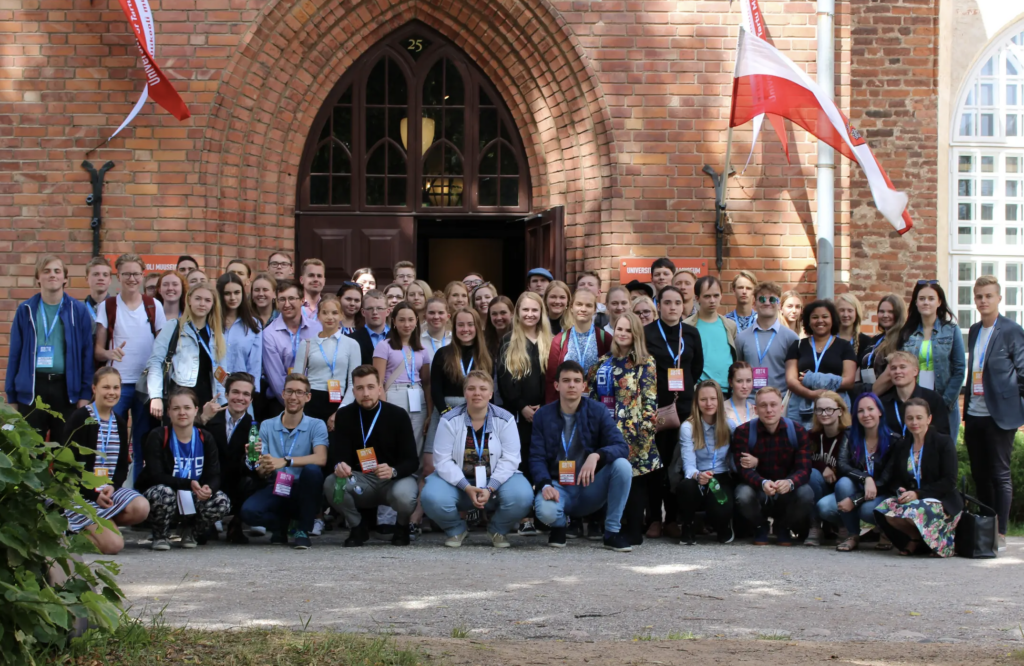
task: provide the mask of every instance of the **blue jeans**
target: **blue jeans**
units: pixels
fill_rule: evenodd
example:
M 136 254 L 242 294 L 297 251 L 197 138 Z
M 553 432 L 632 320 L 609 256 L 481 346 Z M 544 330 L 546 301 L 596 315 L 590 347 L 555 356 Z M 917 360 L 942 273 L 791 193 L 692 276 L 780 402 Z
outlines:
M 605 528 L 607 532 L 616 533 L 620 531 L 622 514 L 628 497 L 632 479 L 632 467 L 627 459 L 619 458 L 596 473 L 593 481 L 586 488 L 579 485 L 563 486 L 553 480 L 551 484 L 559 493 L 558 501 L 545 500 L 541 492 L 537 493 L 534 502 L 534 506 L 537 518 L 542 522 L 552 527 L 565 527 L 566 523 L 565 516 L 580 517 L 590 515 L 606 505 Z
M 252 495 L 246 500 L 241 509 L 241 518 L 248 525 L 264 526 L 274 532 L 284 533 L 292 520 L 296 521 L 298 530 L 308 532 L 312 531 L 314 520 L 319 510 L 324 480 L 321 468 L 315 465 L 306 465 L 293 483 L 290 496 L 283 497 L 273 494 L 274 483 L 269 484 Z
M 814 494 L 814 502 L 811 507 L 810 519 L 812 527 L 818 527 L 818 523 L 820 516 L 817 508 L 817 504 L 825 495 L 830 493 L 834 487 L 825 480 L 823 474 L 816 469 L 812 468 L 808 483 Z
M 460 517 L 459 512 L 475 508 L 467 494 L 438 476 L 436 472 L 427 477 L 420 499 L 423 509 L 427 516 L 439 525 L 449 537 L 461 534 L 468 529 L 466 521 Z M 488 524 L 488 532 L 504 535 L 509 533 L 530 510 L 533 498 L 532 487 L 523 474 L 515 472 L 488 501 L 485 510 L 494 512 Z
M 131 442 L 132 459 L 134 463 L 133 474 L 133 483 L 137 480 L 143 468 L 142 442 L 152 428 L 151 417 L 147 403 L 135 399 L 136 391 L 136 384 L 122 384 L 120 400 L 113 409 L 118 419 L 127 422 L 130 410 L 132 427 L 129 435 Z
M 872 500 L 865 500 L 852 511 L 848 512 L 839 511 L 837 504 L 845 499 L 852 498 L 863 493 L 863 484 L 849 477 L 843 477 L 837 481 L 834 494 L 823 496 L 817 504 L 817 512 L 822 520 L 845 527 L 851 537 L 860 534 L 860 522 L 876 525 L 876 521 L 873 511 L 887 497 L 879 496 Z

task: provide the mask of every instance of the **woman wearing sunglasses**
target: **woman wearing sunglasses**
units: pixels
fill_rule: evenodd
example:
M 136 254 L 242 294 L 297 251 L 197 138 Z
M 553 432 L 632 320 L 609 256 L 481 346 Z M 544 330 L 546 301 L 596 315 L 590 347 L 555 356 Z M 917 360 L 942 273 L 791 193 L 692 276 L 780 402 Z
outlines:
M 764 282 L 757 285 L 754 298 L 756 318 L 747 329 L 740 332 L 736 338 L 737 357 L 750 365 L 753 378 L 751 396 L 766 386 L 772 386 L 779 390 L 784 397 L 787 393 L 786 378 L 786 354 L 791 345 L 799 340 L 799 336 L 789 327 L 780 315 L 782 292 L 780 286 L 772 282 Z

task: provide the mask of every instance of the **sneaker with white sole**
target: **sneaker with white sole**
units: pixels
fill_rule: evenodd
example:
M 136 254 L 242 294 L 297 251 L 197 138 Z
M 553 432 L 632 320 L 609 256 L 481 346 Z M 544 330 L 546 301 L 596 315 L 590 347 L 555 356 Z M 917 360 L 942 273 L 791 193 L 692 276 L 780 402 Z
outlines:
M 997 534 L 997 546 L 996 550 L 999 552 L 1005 551 L 1007 548 L 1007 544 L 1006 535 L 1002 534 Z
M 197 547 L 197 542 L 193 528 L 187 527 L 182 530 L 180 541 L 180 547 L 187 549 L 192 549 Z
M 468 528 L 467 530 L 457 535 L 448 537 L 443 544 L 447 547 L 454 548 L 459 548 L 468 535 Z
M 325 524 L 323 520 L 319 518 L 314 520 L 314 524 L 309 536 L 314 536 L 318 537 L 322 534 Z
M 537 528 L 532 520 L 527 520 L 519 524 L 518 533 L 519 536 L 536 536 L 538 532 Z
M 222 521 L 219 520 L 215 522 L 214 527 L 217 533 L 225 532 L 224 531 L 224 527 Z
M 509 548 L 511 545 L 507 539 L 505 535 L 500 534 L 496 533 L 489 533 L 489 536 L 492 542 L 492 546 L 496 548 Z
M 152 540 L 151 549 L 155 551 L 169 551 L 171 548 L 170 540 L 164 537 L 154 537 Z
M 267 528 L 260 526 L 250 526 L 249 531 L 250 536 L 265 536 L 267 533 Z

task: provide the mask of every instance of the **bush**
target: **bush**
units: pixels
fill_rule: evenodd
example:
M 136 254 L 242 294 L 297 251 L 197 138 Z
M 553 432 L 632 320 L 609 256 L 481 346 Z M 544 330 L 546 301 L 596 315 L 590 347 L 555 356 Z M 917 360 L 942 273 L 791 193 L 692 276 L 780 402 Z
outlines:
M 87 620 L 90 626 L 103 631 L 113 631 L 120 621 L 122 593 L 113 579 L 119 569 L 111 562 L 84 563 L 80 555 L 99 552 L 84 535 L 66 535 L 68 524 L 60 509 L 73 509 L 89 515 L 103 527 L 114 528 L 109 521 L 99 520 L 91 506 L 84 501 L 80 492 L 83 482 L 97 488 L 103 483 L 75 460 L 73 445 L 48 444 L 7 404 L 0 407 L 0 584 L 4 602 L 0 607 L 0 651 L 6 664 L 35 664 L 35 656 L 64 648 L 77 623 Z M 57 569 L 63 571 L 66 581 L 56 587 L 48 584 L 48 573 Z M 37 399 L 35 408 L 50 411 Z
M 1011 523 L 1019 523 L 1024 522 L 1024 432 L 1018 431 L 1015 436 L 1011 461 L 1011 477 L 1015 491 L 1011 505 L 1009 518 Z M 961 426 L 957 440 L 957 448 L 959 468 L 958 478 L 967 478 L 968 493 L 976 496 L 968 455 L 964 441 L 964 427 Z

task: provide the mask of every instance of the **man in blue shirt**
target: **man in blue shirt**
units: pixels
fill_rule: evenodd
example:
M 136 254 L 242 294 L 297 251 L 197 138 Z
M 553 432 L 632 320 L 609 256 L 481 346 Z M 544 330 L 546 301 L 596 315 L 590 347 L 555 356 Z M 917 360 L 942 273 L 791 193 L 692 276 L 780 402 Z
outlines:
M 285 411 L 279 416 L 263 422 L 260 427 L 261 456 L 259 462 L 259 472 L 270 481 L 269 485 L 247 498 L 241 510 L 242 521 L 250 525 L 266 526 L 272 531 L 271 544 L 287 544 L 289 526 L 294 523 L 294 549 L 307 549 L 312 545 L 308 535 L 312 531 L 314 520 L 320 508 L 320 495 L 323 484 L 322 466 L 327 462 L 328 434 L 325 422 L 305 415 L 302 410 L 310 398 L 310 384 L 302 374 L 292 373 L 287 376 L 283 392 Z
M 695 293 L 698 303 L 698 312 L 683 322 L 697 328 L 701 339 L 704 361 L 704 368 L 700 380 L 712 379 L 717 382 L 725 393 L 729 393 L 728 369 L 736 359 L 736 351 L 735 340 L 737 332 L 736 322 L 719 315 L 717 310 L 721 301 L 722 291 L 721 283 L 717 277 L 708 275 L 698 279 L 695 285 Z
M 762 282 L 755 288 L 754 305 L 757 317 L 751 325 L 736 336 L 737 358 L 750 364 L 753 370 L 754 392 L 769 385 L 779 390 L 785 398 L 787 391 L 785 368 L 785 362 L 787 351 L 793 342 L 799 340 L 799 336 L 781 321 L 779 314 L 781 304 L 782 288 L 774 282 Z

